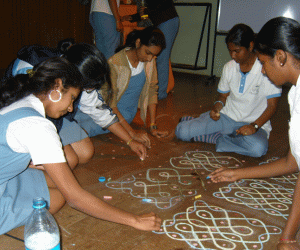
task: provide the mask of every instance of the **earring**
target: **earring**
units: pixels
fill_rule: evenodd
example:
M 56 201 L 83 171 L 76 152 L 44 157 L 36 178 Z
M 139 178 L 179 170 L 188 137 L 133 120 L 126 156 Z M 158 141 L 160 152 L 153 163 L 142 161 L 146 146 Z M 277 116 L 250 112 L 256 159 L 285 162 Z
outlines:
M 280 66 L 284 66 L 284 63 L 280 63 Z
M 54 90 L 52 90 L 51 91 L 49 94 L 48 98 L 53 102 L 59 102 L 61 100 L 62 96 L 61 92 L 59 90 L 55 90 L 56 91 L 59 93 L 59 99 L 55 100 L 52 99 L 51 95 Z

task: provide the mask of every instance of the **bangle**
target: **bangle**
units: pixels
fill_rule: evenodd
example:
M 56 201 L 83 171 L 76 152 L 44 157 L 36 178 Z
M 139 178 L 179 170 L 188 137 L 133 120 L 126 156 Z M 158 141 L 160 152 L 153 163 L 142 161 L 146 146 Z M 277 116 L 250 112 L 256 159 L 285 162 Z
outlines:
M 127 143 L 128 146 L 133 139 L 132 137 Z
M 297 241 L 296 240 L 284 239 L 279 239 L 278 243 L 296 243 Z
M 215 100 L 214 105 L 217 103 L 221 103 L 223 108 L 225 106 L 223 102 L 219 100 L 217 101 L 216 102 Z

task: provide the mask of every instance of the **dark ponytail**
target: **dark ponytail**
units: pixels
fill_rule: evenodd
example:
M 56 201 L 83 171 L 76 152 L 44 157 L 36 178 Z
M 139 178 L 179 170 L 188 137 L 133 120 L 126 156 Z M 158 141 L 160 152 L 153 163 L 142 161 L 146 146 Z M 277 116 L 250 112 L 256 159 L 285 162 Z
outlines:
M 31 94 L 45 94 L 49 91 L 54 88 L 55 82 L 56 79 L 60 78 L 62 81 L 64 89 L 67 89 L 71 87 L 82 89 L 82 77 L 76 66 L 69 62 L 63 58 L 51 58 L 33 67 L 32 73 L 25 75 L 23 74 L 10 78 L 3 83 L 0 88 L 0 109 L 9 105 Z
M 300 24 L 296 21 L 292 19 L 284 17 L 278 17 L 270 20 L 264 25 L 260 31 L 257 36 L 255 47 L 258 52 L 269 56 L 274 57 L 277 50 L 282 50 L 289 53 L 295 57 L 296 59 L 300 61 Z
M 64 54 L 71 46 L 75 44 L 75 39 L 73 38 L 66 38 L 66 39 L 59 41 L 56 48 L 61 54 Z
M 109 68 L 108 64 L 104 56 L 95 46 L 88 44 L 83 43 L 81 44 L 77 44 L 72 46 L 65 52 L 63 57 L 67 59 L 67 60 L 75 65 L 81 73 L 83 77 L 84 82 L 83 89 L 100 89 L 102 85 L 106 82 L 110 83 L 110 79 Z
M 140 39 L 142 45 L 149 46 L 160 46 L 162 51 L 166 46 L 165 38 L 163 33 L 162 33 L 160 29 L 151 26 L 146 28 L 142 30 L 135 30 L 129 33 L 126 39 L 125 45 L 120 47 L 116 49 L 116 53 L 117 52 L 127 47 L 131 48 L 135 48 L 136 46 L 136 39 Z
M 248 25 L 242 24 L 236 24 L 236 25 L 232 27 L 225 39 L 226 44 L 232 43 L 236 45 L 237 46 L 241 46 L 247 48 L 248 50 L 250 46 L 250 42 L 254 42 L 255 40 L 255 35 L 252 29 Z

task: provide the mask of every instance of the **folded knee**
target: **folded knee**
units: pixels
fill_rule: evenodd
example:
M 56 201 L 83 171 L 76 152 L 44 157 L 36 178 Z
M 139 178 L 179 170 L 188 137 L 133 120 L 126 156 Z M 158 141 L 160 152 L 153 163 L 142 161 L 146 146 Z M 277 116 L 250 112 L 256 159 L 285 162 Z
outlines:
M 249 156 L 254 157 L 260 157 L 266 154 L 268 149 L 268 141 L 260 140 L 262 141 L 256 141 L 255 144 L 254 144 L 249 147 Z
M 179 123 L 176 128 L 175 130 L 175 134 L 178 139 L 185 141 L 189 141 L 191 139 L 189 135 L 189 131 L 184 127 L 183 127 L 181 123 Z

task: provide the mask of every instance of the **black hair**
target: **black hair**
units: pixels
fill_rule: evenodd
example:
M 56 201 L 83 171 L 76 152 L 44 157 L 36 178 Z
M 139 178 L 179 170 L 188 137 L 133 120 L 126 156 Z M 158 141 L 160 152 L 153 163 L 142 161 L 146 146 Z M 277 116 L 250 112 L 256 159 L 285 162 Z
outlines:
M 258 34 L 255 46 L 256 49 L 259 53 L 274 57 L 277 50 L 282 50 L 289 53 L 294 56 L 298 60 L 300 60 L 300 24 L 296 21 L 292 19 L 284 17 L 277 17 L 268 21 L 262 28 Z
M 255 41 L 255 35 L 252 29 L 248 25 L 242 24 L 235 24 L 237 25 L 233 26 L 227 35 L 225 39 L 226 44 L 232 43 L 238 46 L 240 46 L 244 47 L 248 49 L 250 47 L 250 43 Z
M 164 35 L 161 31 L 160 29 L 151 26 L 141 30 L 134 30 L 128 34 L 127 38 L 126 39 L 125 45 L 122 46 L 116 49 L 116 53 L 126 47 L 135 48 L 136 46 L 136 39 L 140 39 L 141 44 L 147 46 L 160 46 L 162 51 L 166 46 L 166 43 Z
M 61 53 L 63 54 L 64 53 L 68 50 L 68 48 L 75 44 L 75 39 L 73 38 L 68 38 L 64 39 L 58 42 L 56 49 Z
M 0 109 L 9 105 L 31 94 L 45 94 L 49 91 L 54 88 L 56 79 L 61 78 L 64 89 L 68 89 L 71 87 L 82 89 L 82 77 L 76 66 L 66 60 L 67 59 L 55 57 L 44 61 L 34 67 L 32 75 L 28 74 L 21 74 L 10 78 L 3 83 L 0 88 Z
M 110 84 L 110 80 L 109 67 L 107 61 L 104 56 L 95 46 L 88 44 L 83 43 L 81 44 L 77 44 L 72 46 L 64 53 L 63 57 L 67 59 L 67 60 L 75 65 L 81 73 L 83 77 L 83 89 L 100 89 L 102 85 L 106 82 Z

